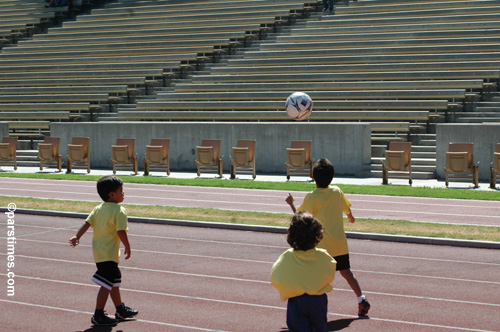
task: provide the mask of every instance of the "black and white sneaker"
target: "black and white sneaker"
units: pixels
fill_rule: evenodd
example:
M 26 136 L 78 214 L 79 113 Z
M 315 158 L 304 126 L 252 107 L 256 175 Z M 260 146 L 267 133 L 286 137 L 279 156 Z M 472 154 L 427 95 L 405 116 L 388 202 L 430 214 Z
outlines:
M 138 314 L 138 310 L 134 310 L 124 305 L 123 304 L 122 308 L 118 309 L 115 314 L 115 318 L 118 320 L 124 320 L 132 317 Z
M 97 316 L 94 314 L 91 319 L 92 324 L 96 325 L 97 326 L 114 326 L 117 324 L 117 320 L 109 317 L 105 314 L 101 316 Z

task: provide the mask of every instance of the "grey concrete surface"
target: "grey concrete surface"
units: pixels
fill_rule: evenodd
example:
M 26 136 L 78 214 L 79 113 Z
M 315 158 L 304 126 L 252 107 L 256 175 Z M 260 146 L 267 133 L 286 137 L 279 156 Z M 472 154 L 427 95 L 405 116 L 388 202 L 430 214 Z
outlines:
M 0 140 L 1 138 L 1 137 L 8 136 L 9 134 L 9 127 L 8 122 L 0 122 Z
M 464 143 L 474 143 L 474 162 L 479 165 L 479 177 L 480 181 L 489 181 L 489 171 L 490 165 L 493 160 L 493 154 L 496 150 L 496 144 L 500 142 L 500 124 L 483 124 L 457 123 L 455 124 L 438 124 L 436 135 L 437 147 L 436 151 L 437 155 L 437 176 L 441 179 L 445 178 L 444 168 L 446 165 L 446 153 L 448 149 L 449 142 Z
M 371 149 L 370 144 L 370 125 L 365 123 L 312 123 L 302 122 L 274 123 L 240 123 L 190 122 L 109 122 L 94 123 L 51 123 L 51 136 L 61 137 L 60 153 L 64 157 L 67 153 L 67 144 L 71 142 L 71 138 L 77 136 L 90 137 L 91 168 L 111 168 L 111 145 L 115 144 L 117 138 L 136 138 L 135 151 L 139 159 L 139 168 L 142 169 L 146 145 L 150 143 L 151 138 L 171 138 L 170 155 L 171 169 L 178 171 L 195 171 L 195 147 L 201 143 L 202 139 L 221 139 L 221 153 L 223 157 L 224 171 L 229 171 L 232 147 L 236 145 L 238 139 L 256 139 L 256 167 L 258 173 L 285 173 L 286 150 L 292 140 L 313 140 L 312 157 L 316 160 L 323 157 L 330 159 L 335 165 L 337 174 L 354 175 L 370 164 Z

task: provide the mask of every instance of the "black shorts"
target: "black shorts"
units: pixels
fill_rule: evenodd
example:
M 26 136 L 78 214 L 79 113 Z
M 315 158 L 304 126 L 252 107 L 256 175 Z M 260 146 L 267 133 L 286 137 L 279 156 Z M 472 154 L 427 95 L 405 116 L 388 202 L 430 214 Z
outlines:
M 110 290 L 114 287 L 119 287 L 121 283 L 121 273 L 117 263 L 113 261 L 107 261 L 103 262 L 96 263 L 97 269 L 91 280 L 99 285 L 106 288 L 106 289 Z
M 350 265 L 349 254 L 345 254 L 347 255 L 342 255 L 334 257 L 334 258 L 337 262 L 336 269 L 338 271 L 349 269 L 350 269 Z

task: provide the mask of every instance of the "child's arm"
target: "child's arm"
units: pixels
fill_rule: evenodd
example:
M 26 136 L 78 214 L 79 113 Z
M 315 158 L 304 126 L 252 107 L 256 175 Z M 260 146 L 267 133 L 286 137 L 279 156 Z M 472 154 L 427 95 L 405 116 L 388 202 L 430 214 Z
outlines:
M 79 239 L 83 236 L 90 226 L 90 224 L 86 222 L 85 222 L 78 231 L 76 235 L 69 239 L 69 243 L 71 246 L 72 247 L 76 247 L 79 243 Z
M 351 209 L 347 215 L 348 218 L 351 223 L 355 223 L 355 219 L 353 215 Z
M 125 259 L 129 259 L 131 255 L 131 253 L 130 244 L 129 244 L 127 235 L 126 231 L 122 230 L 118 231 L 117 232 L 117 233 L 119 237 L 125 248 L 124 255 L 125 253 Z
M 289 194 L 285 200 L 290 206 L 294 214 L 295 212 L 296 214 L 296 208 L 294 203 L 294 199 L 292 195 L 289 192 Z

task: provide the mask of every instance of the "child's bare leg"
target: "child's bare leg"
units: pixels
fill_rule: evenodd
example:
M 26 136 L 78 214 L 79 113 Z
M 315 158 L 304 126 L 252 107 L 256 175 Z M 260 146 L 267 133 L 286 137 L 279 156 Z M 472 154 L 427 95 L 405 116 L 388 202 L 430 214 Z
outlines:
M 340 274 L 341 274 L 343 278 L 345 278 L 349 285 L 352 289 L 358 298 L 359 297 L 363 294 L 362 293 L 361 289 L 357 280 L 349 268 L 344 270 L 340 270 Z
M 121 305 L 122 303 L 119 287 L 112 287 L 110 294 L 112 300 L 115 306 L 116 307 Z
M 96 303 L 96 309 L 99 310 L 104 310 L 107 300 L 108 296 L 110 293 L 110 291 L 104 287 L 101 286 L 98 293 Z

